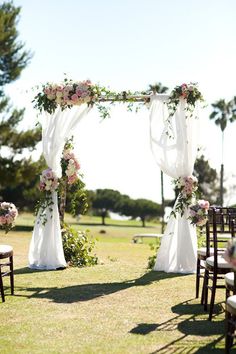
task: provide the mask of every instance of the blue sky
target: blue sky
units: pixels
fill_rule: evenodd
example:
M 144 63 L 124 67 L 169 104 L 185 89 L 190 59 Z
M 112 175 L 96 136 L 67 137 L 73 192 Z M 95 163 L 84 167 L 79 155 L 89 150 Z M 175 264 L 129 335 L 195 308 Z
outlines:
M 236 1 L 232 0 L 193 0 L 142 0 L 97 1 L 63 0 L 18 0 L 13 3 L 22 7 L 20 22 L 18 27 L 21 39 L 34 54 L 30 65 L 24 71 L 20 79 L 7 89 L 13 100 L 19 107 L 26 106 L 24 126 L 28 127 L 36 122 L 36 115 L 32 108 L 32 86 L 49 81 L 59 82 L 65 73 L 74 80 L 82 80 L 88 78 L 117 90 L 129 89 L 133 90 L 146 88 L 149 83 L 160 81 L 171 88 L 180 83 L 192 81 L 196 81 L 209 104 L 222 97 L 229 99 L 236 94 L 236 77 L 235 73 L 236 53 Z M 159 179 L 159 171 L 151 155 L 148 137 L 148 112 L 144 111 L 137 115 L 131 115 L 121 108 L 115 108 L 111 119 L 101 124 L 98 115 L 94 112 L 82 123 L 77 135 L 79 154 L 88 188 L 108 187 L 120 190 L 134 197 L 146 197 L 157 201 L 160 200 Z M 219 169 L 220 132 L 208 121 L 209 107 L 203 115 L 203 128 L 200 142 L 213 167 Z M 233 136 L 236 132 L 236 124 L 226 131 L 226 171 L 229 183 L 236 184 L 233 175 L 236 170 L 228 156 L 234 142 Z M 165 185 L 167 196 L 172 196 L 168 178 Z

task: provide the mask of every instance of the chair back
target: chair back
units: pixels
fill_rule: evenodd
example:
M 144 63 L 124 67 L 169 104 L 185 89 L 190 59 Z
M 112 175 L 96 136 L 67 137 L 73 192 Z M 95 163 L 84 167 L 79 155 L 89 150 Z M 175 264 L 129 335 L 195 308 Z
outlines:
M 206 225 L 206 253 L 207 257 L 210 257 L 210 248 L 213 248 L 214 262 L 214 267 L 218 268 L 217 267 L 217 257 L 220 251 L 222 252 L 222 248 L 226 247 L 228 242 L 231 238 L 235 237 L 236 213 L 236 208 L 218 207 L 210 207 L 208 215 L 208 221 Z

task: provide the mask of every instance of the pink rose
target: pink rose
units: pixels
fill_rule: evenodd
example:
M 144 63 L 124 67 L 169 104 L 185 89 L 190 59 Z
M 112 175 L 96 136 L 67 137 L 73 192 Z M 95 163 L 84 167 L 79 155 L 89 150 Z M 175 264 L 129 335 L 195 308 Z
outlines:
M 79 98 L 77 94 L 73 94 L 71 97 L 71 99 L 74 103 L 78 101 Z

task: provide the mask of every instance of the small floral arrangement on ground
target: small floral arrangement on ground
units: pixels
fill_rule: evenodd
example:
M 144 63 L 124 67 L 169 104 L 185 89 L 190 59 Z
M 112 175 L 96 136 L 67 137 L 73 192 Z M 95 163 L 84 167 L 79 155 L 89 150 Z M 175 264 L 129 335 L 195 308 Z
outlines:
M 54 84 L 48 83 L 42 86 L 42 90 L 34 97 L 34 107 L 40 111 L 40 112 L 45 111 L 51 114 L 54 113 L 57 107 L 60 106 L 62 110 L 73 107 L 75 105 L 80 105 L 85 103 L 90 104 L 95 104 L 97 107 L 102 117 L 105 118 L 109 116 L 109 108 L 101 103 L 102 100 L 107 97 L 113 97 L 115 93 L 104 87 L 97 84 L 92 84 L 90 80 L 75 82 L 66 78 L 61 84 Z
M 192 176 L 188 176 L 186 177 L 179 177 L 178 179 L 174 180 L 176 192 L 178 193 L 178 197 L 176 205 L 175 204 L 175 208 L 172 212 L 172 216 L 173 214 L 176 218 L 176 212 L 178 212 L 183 216 L 186 209 L 187 208 L 192 204 L 193 200 L 197 197 L 198 191 L 198 181 L 196 177 Z
M 66 176 L 67 178 L 67 182 L 70 186 L 76 182 L 78 178 L 78 174 L 80 169 L 80 165 L 73 151 L 74 148 L 71 140 L 69 140 L 65 145 L 63 152 L 63 156 L 61 160 L 62 172 L 62 174 Z
M 224 254 L 224 256 L 225 260 L 231 264 L 233 266 L 231 267 L 236 269 L 236 239 L 234 238 L 230 241 L 229 241 L 228 245 Z
M 12 203 L 7 202 L 4 202 L 0 203 L 0 227 L 5 230 L 5 233 L 7 233 L 13 228 L 14 224 L 15 221 L 18 215 L 18 212 L 16 206 Z
M 204 200 L 198 200 L 198 202 L 196 204 L 192 205 L 190 205 L 189 210 L 190 215 L 189 218 L 191 220 L 191 224 L 194 225 L 202 227 L 203 226 L 207 223 L 208 217 L 208 212 L 210 205 L 208 201 Z

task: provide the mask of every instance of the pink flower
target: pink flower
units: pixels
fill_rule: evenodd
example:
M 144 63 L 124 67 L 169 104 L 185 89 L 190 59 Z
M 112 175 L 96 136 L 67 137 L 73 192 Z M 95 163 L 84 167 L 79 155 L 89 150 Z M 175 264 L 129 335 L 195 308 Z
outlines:
M 73 94 L 71 97 L 71 99 L 74 103 L 78 101 L 79 98 L 77 94 Z

